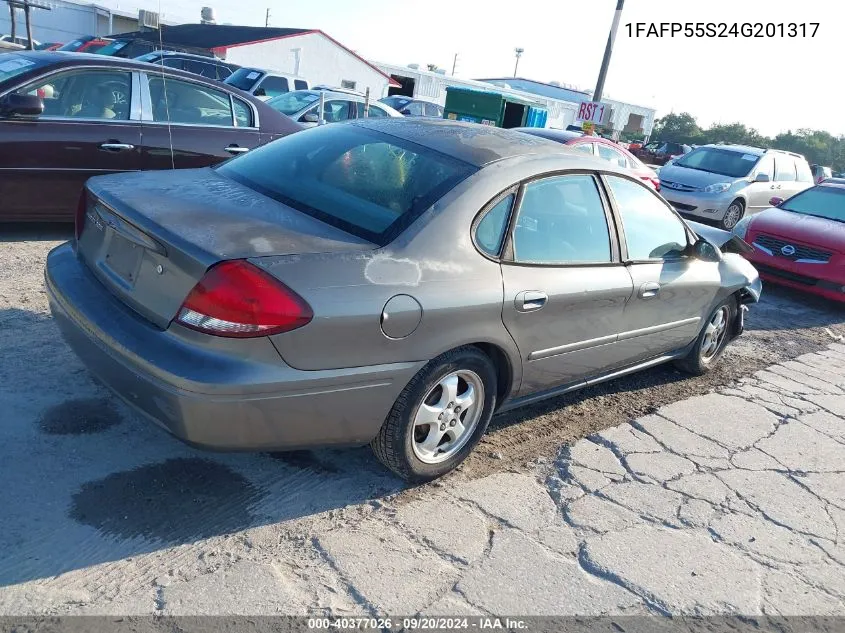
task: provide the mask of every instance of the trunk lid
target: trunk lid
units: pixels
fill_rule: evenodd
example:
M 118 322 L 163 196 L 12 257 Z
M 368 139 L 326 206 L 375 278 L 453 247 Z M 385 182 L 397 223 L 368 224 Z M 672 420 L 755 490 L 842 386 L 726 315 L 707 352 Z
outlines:
M 78 253 L 105 286 L 131 308 L 159 327 L 166 328 L 190 291 L 210 267 L 220 261 L 270 256 L 372 250 L 375 245 L 317 220 L 219 175 L 211 169 L 131 173 L 91 178 L 87 184 L 88 198 L 82 234 L 77 245 Z

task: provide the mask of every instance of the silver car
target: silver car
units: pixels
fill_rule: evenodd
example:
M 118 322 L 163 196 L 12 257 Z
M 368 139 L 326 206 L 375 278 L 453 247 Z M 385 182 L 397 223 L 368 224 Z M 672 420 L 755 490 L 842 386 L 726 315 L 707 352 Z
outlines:
M 78 210 L 76 240 L 49 253 L 45 278 L 52 312 L 66 340 L 92 372 L 133 407 L 185 442 L 213 449 L 264 451 L 370 443 L 379 459 L 406 480 L 427 481 L 455 468 L 478 442 L 494 413 L 670 361 L 696 375 L 707 371 L 742 328 L 746 305 L 758 300 L 762 286 L 755 269 L 736 252 L 748 246 L 728 233 L 704 226 L 713 236 L 702 239 L 650 188 L 604 160 L 561 150 L 556 142 L 497 128 L 440 120 L 385 118 L 312 128 L 268 144 L 214 168 L 121 174 L 90 179 Z
M 785 199 L 813 185 L 813 178 L 809 165 L 803 156 L 789 152 L 757 148 L 748 146 L 712 144 L 698 147 L 683 157 L 677 158 L 663 167 L 660 172 L 661 193 L 681 214 L 716 221 L 721 229 L 730 230 L 747 214 L 753 214 L 769 207 L 769 200 L 775 196 Z
M 306 127 L 312 127 L 320 124 L 319 103 L 321 91 L 324 97 L 323 123 L 331 123 L 364 117 L 366 100 L 364 96 L 353 92 L 313 89 L 315 90 L 298 90 L 286 93 L 272 98 L 266 102 L 269 106 L 286 115 Z M 374 103 L 372 99 L 369 104 L 367 118 L 403 118 L 401 114 L 386 104 L 380 103 Z

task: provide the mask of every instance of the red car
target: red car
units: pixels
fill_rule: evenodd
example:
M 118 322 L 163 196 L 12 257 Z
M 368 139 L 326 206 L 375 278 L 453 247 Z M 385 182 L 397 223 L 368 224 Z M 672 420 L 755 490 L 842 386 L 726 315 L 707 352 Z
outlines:
M 546 128 L 526 128 L 515 128 L 518 131 L 555 141 L 572 147 L 580 151 L 598 156 L 630 170 L 635 175 L 656 190 L 660 191 L 660 183 L 657 173 L 652 169 L 644 164 L 632 154 L 611 140 L 595 136 L 588 136 L 581 132 Z
M 745 218 L 735 226 L 733 233 L 752 245 L 755 251 L 747 256 L 758 270 L 762 279 L 819 295 L 832 300 L 845 301 L 845 179 L 833 178 L 797 194 L 785 201 L 774 197 L 770 201 L 773 207 Z
M 102 38 L 94 36 L 86 36 L 72 41 L 56 49 L 57 50 L 69 52 L 79 52 L 94 53 L 98 51 L 114 41 L 108 38 Z

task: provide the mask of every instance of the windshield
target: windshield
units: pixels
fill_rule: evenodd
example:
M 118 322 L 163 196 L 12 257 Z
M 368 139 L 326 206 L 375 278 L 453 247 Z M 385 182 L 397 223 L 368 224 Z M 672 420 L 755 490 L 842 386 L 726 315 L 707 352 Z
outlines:
M 129 45 L 130 42 L 117 40 L 105 46 L 96 51 L 96 54 L 107 55 L 113 55 L 118 52 L 122 49 Z
M 474 167 L 443 154 L 392 136 L 359 127 L 353 124 L 316 127 L 290 135 L 242 155 L 219 166 L 218 172 L 242 184 L 320 220 L 380 245 L 388 243 L 417 217 L 456 185 L 476 171 Z
M 393 96 L 382 99 L 381 98 L 381 102 L 397 110 L 400 110 L 412 100 L 410 98 Z
M 682 158 L 675 161 L 675 165 L 736 178 L 744 177 L 748 175 L 761 157 L 755 154 L 746 154 L 741 152 L 710 147 L 700 147 L 687 154 Z
M 247 68 L 239 68 L 223 82 L 245 91 L 249 91 L 255 83 L 261 76 L 262 72 Z
M 293 115 L 309 105 L 314 103 L 319 100 L 319 95 L 308 91 L 294 91 L 280 95 L 269 100 L 265 103 L 276 110 L 286 115 Z
M 782 210 L 829 219 L 845 223 L 845 188 L 830 186 L 817 186 L 799 193 L 777 207 Z
M 4 82 L 17 76 L 38 68 L 47 64 L 43 60 L 35 61 L 15 53 L 0 53 L 0 83 Z

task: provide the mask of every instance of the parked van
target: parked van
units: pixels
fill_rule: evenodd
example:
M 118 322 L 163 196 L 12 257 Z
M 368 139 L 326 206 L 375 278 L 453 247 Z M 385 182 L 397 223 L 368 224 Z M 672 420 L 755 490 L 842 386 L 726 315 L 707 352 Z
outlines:
M 311 87 L 308 81 L 301 77 L 255 68 L 243 67 L 234 72 L 230 77 L 226 78 L 224 82 L 251 94 L 262 100 L 266 100 L 294 90 L 306 90 Z

